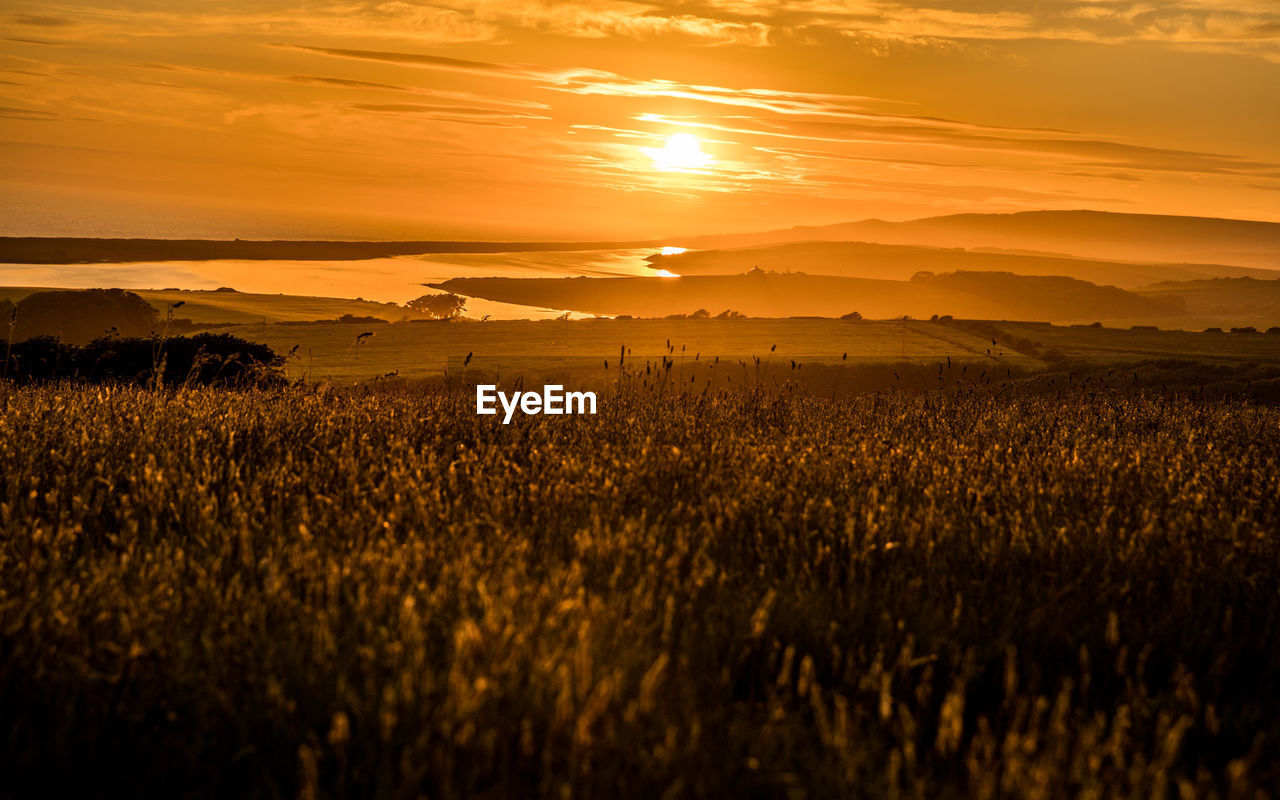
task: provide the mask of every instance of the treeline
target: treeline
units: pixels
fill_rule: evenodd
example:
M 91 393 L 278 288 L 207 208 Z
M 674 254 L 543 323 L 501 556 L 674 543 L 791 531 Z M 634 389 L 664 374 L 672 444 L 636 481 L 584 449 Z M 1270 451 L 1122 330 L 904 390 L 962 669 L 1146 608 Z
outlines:
M 85 344 L 105 336 L 145 337 L 162 327 L 157 310 L 136 293 L 120 289 L 90 289 L 86 290 L 60 290 L 36 292 L 23 298 L 15 305 L 8 301 L 0 302 L 0 318 L 4 327 L 0 327 L 0 335 L 10 341 L 17 342 L 45 337 L 54 337 L 66 342 Z
M 3 378 L 22 384 L 37 384 L 62 380 L 92 383 L 110 383 L 157 386 L 201 385 L 238 386 L 265 386 L 283 383 L 283 359 L 267 345 L 249 342 L 228 334 L 201 333 L 190 337 L 160 338 L 125 338 L 103 337 L 82 345 L 69 344 L 51 336 L 43 336 L 16 343 L 0 340 Z
M 990 322 L 978 320 L 956 320 L 950 317 L 944 317 L 937 320 L 946 324 L 950 324 L 985 338 L 990 338 L 997 354 L 1001 349 L 1014 352 L 1051 363 L 1061 361 L 1064 357 L 1060 350 L 1052 347 L 1046 348 L 1039 343 L 1028 338 L 1011 335 Z

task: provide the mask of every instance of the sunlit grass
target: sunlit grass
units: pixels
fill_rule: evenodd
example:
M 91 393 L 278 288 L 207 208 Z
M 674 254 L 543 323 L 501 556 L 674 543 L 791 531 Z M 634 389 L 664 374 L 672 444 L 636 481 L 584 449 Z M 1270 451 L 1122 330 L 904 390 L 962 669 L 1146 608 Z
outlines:
M 1017 400 L 991 391 L 871 396 L 844 403 L 750 392 L 703 396 L 633 390 L 602 399 L 598 417 L 478 419 L 470 393 L 316 390 L 171 392 L 54 386 L 0 393 L 0 767 L 8 793 L 272 796 L 856 796 L 875 797 L 1262 796 L 1277 776 L 1280 579 L 1280 411 L 1247 406 L 1099 393 Z

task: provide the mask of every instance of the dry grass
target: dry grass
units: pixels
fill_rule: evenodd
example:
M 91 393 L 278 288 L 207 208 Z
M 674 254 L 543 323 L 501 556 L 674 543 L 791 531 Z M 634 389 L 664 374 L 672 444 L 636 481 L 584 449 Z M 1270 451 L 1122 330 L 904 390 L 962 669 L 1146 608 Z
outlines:
M 764 395 L 603 397 L 599 417 L 521 418 L 508 427 L 474 415 L 471 394 L 200 390 L 171 393 L 57 386 L 0 393 L 0 795 L 471 797 L 1264 797 L 1280 783 L 1280 593 L 1280 410 L 1105 394 L 1013 399 L 985 392 L 831 401 Z

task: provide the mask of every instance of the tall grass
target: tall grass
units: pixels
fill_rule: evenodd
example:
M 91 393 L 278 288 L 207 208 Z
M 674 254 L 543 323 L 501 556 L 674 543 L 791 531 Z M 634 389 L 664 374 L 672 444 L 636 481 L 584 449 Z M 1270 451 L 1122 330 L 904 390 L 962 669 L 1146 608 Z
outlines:
M 840 403 L 793 394 L 620 392 L 593 417 L 517 417 L 508 427 L 474 415 L 474 395 L 462 392 L 147 390 L 56 386 L 0 391 L 0 794 L 285 797 L 1264 797 L 1280 783 L 1280 491 L 1280 411 L 1232 403 L 1079 392 L 1018 398 L 985 393 L 873 396 Z

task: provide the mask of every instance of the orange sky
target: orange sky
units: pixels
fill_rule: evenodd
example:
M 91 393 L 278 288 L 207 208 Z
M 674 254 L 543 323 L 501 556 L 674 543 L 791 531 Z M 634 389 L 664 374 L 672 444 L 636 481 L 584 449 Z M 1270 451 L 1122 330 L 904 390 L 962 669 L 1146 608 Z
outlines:
M 113 3 L 5 3 L 0 15 L 0 208 L 4 232 L 43 235 L 624 238 L 765 229 L 875 217 L 898 219 L 964 211 L 1082 208 L 1280 220 L 1280 5 L 1274 0 L 1039 0 L 938 0 L 899 3 L 876 0 L 717 1 L 680 3 L 586 2 L 282 2 L 278 0 L 172 3 L 124 0 Z M 684 172 L 656 169 L 654 155 L 679 131 L 694 134 L 710 162 Z

